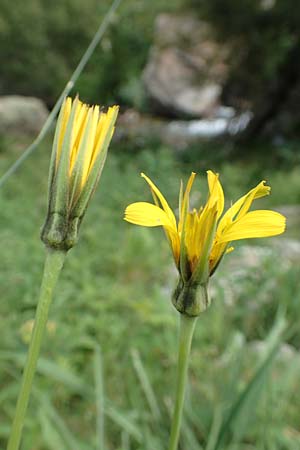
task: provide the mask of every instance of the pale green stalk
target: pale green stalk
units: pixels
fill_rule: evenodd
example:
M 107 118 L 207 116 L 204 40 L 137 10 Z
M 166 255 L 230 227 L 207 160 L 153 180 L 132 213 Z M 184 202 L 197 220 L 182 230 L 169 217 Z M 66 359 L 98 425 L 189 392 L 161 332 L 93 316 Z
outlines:
M 180 314 L 180 328 L 179 339 L 178 362 L 177 373 L 176 396 L 175 405 L 172 422 L 170 441 L 168 449 L 171 450 L 177 450 L 180 433 L 181 424 L 187 378 L 189 358 L 193 334 L 194 332 L 197 317 L 190 317 L 184 314 Z
M 46 326 L 48 317 L 48 313 L 52 298 L 53 292 L 65 259 L 66 252 L 56 250 L 48 249 L 45 262 L 43 278 L 40 291 L 40 295 L 37 307 L 34 326 L 25 365 L 18 399 L 10 436 L 8 443 L 7 450 L 19 450 L 23 427 L 30 395 L 38 359 L 43 336 Z

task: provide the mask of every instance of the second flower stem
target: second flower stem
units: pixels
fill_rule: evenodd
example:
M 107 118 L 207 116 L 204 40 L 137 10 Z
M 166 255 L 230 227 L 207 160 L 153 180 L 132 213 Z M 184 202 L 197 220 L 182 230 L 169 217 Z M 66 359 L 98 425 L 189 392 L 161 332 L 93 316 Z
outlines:
M 178 446 L 184 402 L 187 378 L 189 358 L 193 334 L 194 332 L 197 317 L 190 317 L 180 313 L 180 328 L 179 339 L 178 362 L 177 374 L 176 395 L 175 405 L 172 422 L 171 433 L 169 445 L 169 450 L 177 450 Z
M 18 399 L 7 450 L 19 450 L 23 426 L 25 418 L 38 359 L 43 336 L 48 317 L 48 313 L 52 298 L 54 288 L 63 265 L 66 253 L 61 251 L 48 249 L 46 258 L 42 283 L 36 313 L 35 321 L 24 370 Z

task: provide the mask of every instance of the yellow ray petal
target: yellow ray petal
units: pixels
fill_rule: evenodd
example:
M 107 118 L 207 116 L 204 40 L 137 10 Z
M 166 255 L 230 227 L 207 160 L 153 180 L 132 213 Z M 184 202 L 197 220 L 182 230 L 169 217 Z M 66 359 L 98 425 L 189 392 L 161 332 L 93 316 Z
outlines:
M 227 227 L 231 225 L 232 221 L 237 219 L 241 217 L 247 213 L 253 201 L 258 198 L 268 195 L 270 192 L 270 187 L 265 185 L 265 181 L 261 181 L 256 187 L 252 189 L 245 195 L 235 202 L 226 212 L 220 221 L 219 226 L 218 224 L 217 235 L 221 234 L 223 230 Z
M 90 170 L 91 170 L 96 160 L 99 153 L 103 148 L 103 145 L 106 140 L 111 126 L 115 121 L 118 113 L 119 107 L 115 105 L 116 106 L 109 107 L 106 113 L 101 112 L 100 115 L 97 127 L 97 131 L 95 140 L 95 144 L 93 153 L 90 166 Z M 113 126 L 110 132 L 112 137 L 115 128 Z
M 69 96 L 63 102 L 59 116 L 58 122 L 59 130 L 57 147 L 56 160 L 56 169 L 59 162 L 64 138 L 68 121 L 68 120 L 70 116 L 72 105 L 72 100 Z
M 223 211 L 224 205 L 224 196 L 222 187 L 218 179 L 218 174 L 214 174 L 212 171 L 208 171 L 207 174 L 209 189 L 209 196 L 204 208 L 200 208 L 198 215 L 199 215 L 199 219 L 197 227 L 198 242 L 205 240 L 206 230 L 207 232 L 207 226 L 210 222 L 209 218 L 213 215 L 216 221 L 219 218 Z
M 69 172 L 71 176 L 71 174 L 75 165 L 81 141 L 83 137 L 84 131 L 87 125 L 91 112 L 87 106 L 83 104 L 78 100 L 78 106 L 76 114 L 76 119 L 73 127 L 70 160 Z
M 82 179 L 81 183 L 83 187 L 88 177 L 89 170 L 93 154 L 95 144 L 95 140 L 97 129 L 98 122 L 99 118 L 99 106 L 95 105 L 90 111 L 91 111 L 91 127 L 89 133 L 88 140 L 86 145 L 85 154 L 83 162 L 82 173 Z
M 228 243 L 227 242 L 223 243 L 219 244 L 221 243 L 214 242 L 209 259 L 210 273 L 213 273 L 215 269 L 219 263 L 224 254 L 226 254 L 226 251 Z
M 199 260 L 202 260 L 201 266 L 204 270 L 205 260 L 207 260 L 215 233 L 215 225 L 218 211 L 217 208 L 217 202 L 215 202 L 213 206 L 209 208 L 205 208 L 199 217 L 196 216 L 193 226 L 193 232 L 191 236 L 190 242 L 187 242 L 188 252 L 190 259 L 192 271 L 194 270 L 196 266 L 199 266 Z
M 159 207 L 155 205 L 145 202 L 136 202 L 128 206 L 125 211 L 125 215 L 124 219 L 129 222 L 138 225 L 150 227 L 163 226 L 170 244 L 174 257 L 177 266 L 179 262 L 180 246 L 180 242 L 176 227 L 174 227 L 165 211 L 164 211 Z
M 240 209 L 237 214 L 237 218 L 239 218 L 245 215 L 249 210 L 253 201 L 254 200 L 270 194 L 271 189 L 270 187 L 265 185 L 266 181 L 263 181 L 260 183 L 245 196 L 244 197 L 245 199 Z
M 185 223 L 184 225 L 185 229 L 184 236 L 184 241 L 187 254 L 190 262 L 196 260 L 198 256 L 198 248 L 196 248 L 195 243 L 195 231 L 196 231 L 199 220 L 196 212 L 188 212 L 186 215 Z
M 79 99 L 77 96 L 73 102 L 74 114 L 74 119 L 71 138 L 70 145 L 70 147 L 72 151 L 73 157 L 71 154 L 71 158 L 75 158 L 76 160 L 76 155 L 78 148 L 79 142 L 80 142 L 82 126 L 85 119 L 85 117 L 89 109 L 87 105 L 83 104 Z
M 162 226 L 174 229 L 173 225 L 168 216 L 166 212 L 159 207 L 150 203 L 144 202 L 136 202 L 128 206 L 125 211 L 125 215 L 124 219 L 127 221 L 137 225 L 145 226 L 149 227 Z
M 259 210 L 257 211 L 253 211 L 248 213 L 239 219 L 232 223 L 232 225 L 220 236 L 219 243 L 223 243 L 246 238 L 256 238 L 274 236 L 283 233 L 285 229 L 286 218 L 278 212 L 265 210 Z
M 222 186 L 219 180 L 219 175 L 215 173 L 208 169 L 207 173 L 207 177 L 209 189 L 209 193 L 210 193 L 208 201 L 208 207 L 211 207 L 216 201 L 217 203 L 217 220 L 222 215 L 224 208 L 224 194 Z
M 143 173 L 141 173 L 141 175 L 146 181 L 149 185 L 152 191 L 155 195 L 159 201 L 163 209 L 167 215 L 173 227 L 177 228 L 176 223 L 176 219 L 173 212 L 169 206 L 168 203 L 162 194 L 153 182 Z

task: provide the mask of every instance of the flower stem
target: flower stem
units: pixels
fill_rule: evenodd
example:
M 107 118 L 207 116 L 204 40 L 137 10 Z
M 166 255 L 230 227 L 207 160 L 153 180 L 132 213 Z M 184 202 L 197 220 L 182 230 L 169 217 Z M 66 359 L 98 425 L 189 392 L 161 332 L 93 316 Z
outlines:
M 197 317 L 190 317 L 184 314 L 180 314 L 180 324 L 179 343 L 178 362 L 177 375 L 176 396 L 175 407 L 173 415 L 169 446 L 169 450 L 177 450 L 180 432 L 186 385 L 190 350 Z
M 32 386 L 40 350 L 42 340 L 47 321 L 49 308 L 52 300 L 52 295 L 65 259 L 66 253 L 61 251 L 49 249 L 48 248 L 45 263 L 42 284 L 41 283 L 40 295 L 37 307 L 34 326 L 28 352 L 23 374 L 21 386 L 19 394 L 14 418 L 8 443 L 7 450 L 18 450 L 21 439 L 23 426 Z

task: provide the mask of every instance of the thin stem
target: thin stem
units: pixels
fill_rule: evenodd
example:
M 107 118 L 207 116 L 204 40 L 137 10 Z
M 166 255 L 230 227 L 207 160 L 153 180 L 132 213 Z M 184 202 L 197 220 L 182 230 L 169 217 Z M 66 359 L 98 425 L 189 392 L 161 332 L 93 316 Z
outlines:
M 95 375 L 96 405 L 97 414 L 96 421 L 96 440 L 97 438 L 96 447 L 97 450 L 105 450 L 104 417 L 104 392 L 103 371 L 102 358 L 100 346 L 96 345 L 95 349 L 94 370 Z
M 23 426 L 29 400 L 35 372 L 39 355 L 42 340 L 47 321 L 49 308 L 51 303 L 53 291 L 57 282 L 61 270 L 63 265 L 66 253 L 49 249 L 47 252 L 44 269 L 43 278 L 40 291 L 40 295 L 37 307 L 34 326 L 23 374 L 22 381 L 11 431 L 10 437 L 8 443 L 7 450 L 18 450 L 21 439 Z
M 35 140 L 22 152 L 22 154 L 9 168 L 0 178 L 0 189 L 9 178 L 18 168 L 31 154 L 38 146 L 50 129 L 54 121 L 64 99 L 70 92 L 74 86 L 85 67 L 95 49 L 101 40 L 111 21 L 116 10 L 122 0 L 114 0 L 106 14 L 87 48 L 74 71 L 71 77 L 66 84 L 64 88 L 52 110 Z
M 169 445 L 169 450 L 177 450 L 180 432 L 186 385 L 190 350 L 197 317 L 190 317 L 180 313 L 180 326 L 179 343 L 178 362 L 177 375 L 176 396 L 175 405 L 172 422 L 171 433 Z

